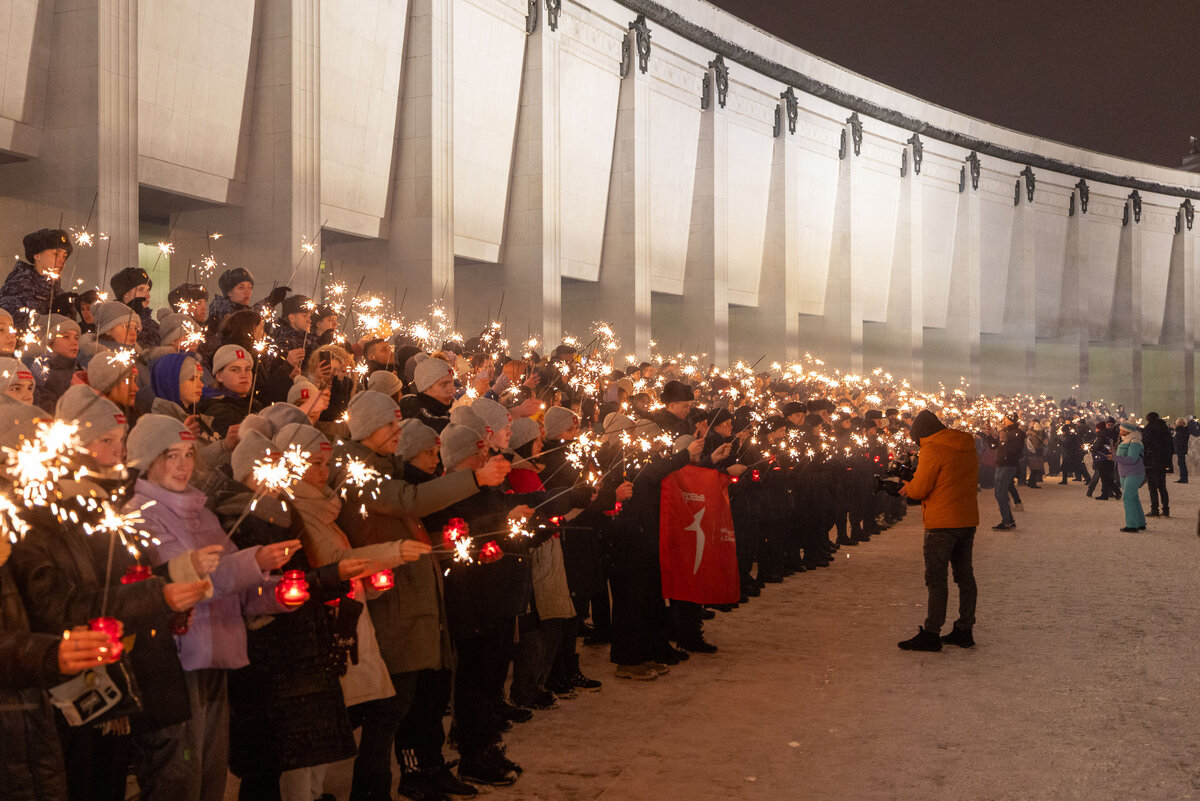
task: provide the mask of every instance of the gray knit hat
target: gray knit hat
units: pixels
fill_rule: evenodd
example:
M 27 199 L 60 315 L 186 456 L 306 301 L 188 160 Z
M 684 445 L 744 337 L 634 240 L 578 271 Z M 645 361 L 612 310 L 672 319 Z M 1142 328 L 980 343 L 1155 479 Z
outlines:
M 477 431 L 466 426 L 451 423 L 443 431 L 440 438 L 441 442 L 440 449 L 441 461 L 448 471 L 472 456 L 480 449 L 485 447 L 486 443 Z
M 319 391 L 316 385 L 303 376 L 299 376 L 294 382 L 287 395 L 287 403 L 296 405 L 308 402 L 317 395 Z
M 36 425 L 39 420 L 48 420 L 49 416 L 44 410 L 18 401 L 0 393 L 0 448 L 19 448 L 22 441 L 33 437 L 36 433 Z M 5 462 L 0 458 L 0 466 Z
M 293 446 L 297 446 L 306 453 L 331 452 L 332 446 L 329 440 L 321 431 L 310 425 L 291 423 L 281 428 L 274 438 L 274 444 L 281 450 L 287 450 Z
M 451 422 L 469 427 L 476 431 L 481 436 L 486 436 L 486 432 L 487 426 L 484 420 L 475 412 L 471 406 L 465 404 L 461 404 L 451 409 L 450 415 L 449 415 Z
M 400 411 L 394 400 L 386 395 L 372 390 L 366 390 L 355 396 L 347 406 L 349 430 L 351 438 L 356 441 L 364 439 L 380 428 L 400 418 Z
M 368 389 L 389 396 L 393 396 L 402 392 L 403 386 L 397 375 L 389 370 L 378 370 L 371 373 L 366 384 Z
M 428 358 L 417 365 L 414 371 L 414 384 L 418 392 L 423 392 L 431 387 L 445 376 L 452 372 L 450 365 L 441 359 L 435 358 Z
M 413 417 L 400 421 L 401 431 L 401 438 L 396 453 L 403 461 L 407 461 L 424 451 L 441 445 L 436 431 Z
M 564 407 L 556 406 L 548 409 L 545 414 L 543 423 L 546 440 L 557 439 L 559 435 L 566 431 L 579 421 L 578 415 Z
M 88 362 L 86 371 L 89 385 L 98 392 L 104 394 L 111 390 L 127 376 L 131 371 L 135 369 L 132 356 L 124 356 L 133 352 L 127 350 L 110 350 L 104 349 L 97 352 Z
M 159 310 L 160 340 L 160 345 L 173 345 L 191 332 L 201 327 L 188 315 L 172 311 L 168 307 Z
M 78 323 L 74 320 L 68 317 L 58 314 L 52 314 L 49 319 L 49 332 L 51 338 L 63 335 L 71 331 L 80 333 L 81 329 Z
M 278 450 L 272 441 L 257 432 L 251 432 L 242 438 L 239 431 L 239 441 L 232 454 L 230 462 L 232 475 L 235 480 L 242 482 L 249 476 L 255 465 L 259 461 Z
M 631 429 L 635 426 L 634 420 L 626 415 L 618 412 L 614 412 L 609 414 L 604 418 L 602 428 L 602 435 L 616 434 Z
M 253 355 L 250 351 L 238 345 L 223 345 L 217 350 L 213 357 L 212 372 L 215 377 L 218 374 L 229 365 L 236 361 L 245 361 L 253 366 Z
M 488 398 L 480 397 L 472 401 L 471 408 L 484 422 L 488 429 L 487 433 L 492 434 L 499 432 L 511 424 L 512 420 L 511 416 L 507 409 L 495 401 Z
M 158 414 L 146 414 L 139 418 L 128 436 L 126 466 L 140 470 L 144 475 L 156 458 L 178 442 L 194 442 L 194 437 L 182 422 L 174 417 Z
M 541 426 L 533 419 L 526 417 L 516 419 L 512 423 L 512 435 L 510 440 L 509 447 L 514 449 L 519 448 L 528 443 L 533 441 L 541 435 Z
M 91 308 L 96 327 L 95 335 L 99 336 L 104 334 L 116 326 L 136 320 L 140 324 L 140 318 L 128 305 L 116 300 L 110 300 L 95 305 Z
M 13 382 L 20 380 L 34 381 L 33 375 L 27 366 L 14 357 L 0 357 L 0 392 L 7 391 Z
M 72 385 L 60 398 L 56 406 L 56 417 L 63 421 L 76 423 L 79 429 L 78 434 L 80 440 L 85 445 L 113 429 L 127 425 L 127 419 L 119 407 L 86 385 Z
M 309 420 L 306 415 L 295 406 L 289 403 L 276 402 L 259 412 L 258 416 L 267 423 L 268 430 L 262 433 L 268 438 L 272 438 L 285 426 L 292 423 L 308 424 Z

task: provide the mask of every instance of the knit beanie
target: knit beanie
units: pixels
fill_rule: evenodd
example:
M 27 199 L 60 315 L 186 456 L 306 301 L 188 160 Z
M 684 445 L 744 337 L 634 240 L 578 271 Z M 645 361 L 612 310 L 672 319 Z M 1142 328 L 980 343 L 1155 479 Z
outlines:
M 527 417 L 523 417 L 517 419 L 512 422 L 512 435 L 510 440 L 509 447 L 515 449 L 520 447 L 533 441 L 541 435 L 541 426 L 534 420 Z
M 488 435 L 498 433 L 511 424 L 512 419 L 507 409 L 497 402 L 488 398 L 478 397 L 471 404 L 471 410 L 477 414 L 485 423 Z
M 918 413 L 914 419 L 911 427 L 910 434 L 913 440 L 918 441 L 923 438 L 931 435 L 945 428 L 945 427 L 932 411 L 925 409 Z
M 418 392 L 423 392 L 431 387 L 445 376 L 451 373 L 451 368 L 449 364 L 441 359 L 433 358 L 427 358 L 416 366 L 414 373 L 414 383 Z
M 278 450 L 270 439 L 257 432 L 251 432 L 245 436 L 241 436 L 239 431 L 239 442 L 233 451 L 230 462 L 232 476 L 236 481 L 244 483 L 245 479 L 250 475 L 256 463 Z
M 410 460 L 420 453 L 433 447 L 440 446 L 440 440 L 436 431 L 415 418 L 407 418 L 400 421 L 401 431 L 401 437 L 396 453 L 404 462 Z
M 375 391 L 388 396 L 394 396 L 398 393 L 402 392 L 403 387 L 401 382 L 397 375 L 389 370 L 376 370 L 368 376 L 367 387 L 370 390 Z
M 23 441 L 35 436 L 37 421 L 48 420 L 49 416 L 44 410 L 18 401 L 0 393 L 0 448 L 18 449 Z M 4 460 L 0 460 L 2 466 Z
M 313 426 L 299 423 L 290 423 L 282 428 L 274 437 L 274 443 L 279 450 L 287 450 L 293 446 L 297 446 L 301 450 L 310 454 L 332 451 L 332 445 L 324 434 Z
M 80 333 L 81 329 L 78 323 L 74 320 L 68 317 L 57 314 L 52 314 L 49 319 L 49 332 L 51 338 L 62 336 L 72 331 Z
M 1123 422 L 1118 426 L 1122 431 L 1129 432 L 1136 432 L 1139 430 L 1137 425 L 1135 423 L 1127 422 Z
M 355 396 L 347 407 L 349 431 L 352 440 L 359 441 L 369 436 L 380 428 L 401 418 L 399 408 L 392 398 L 372 390 L 366 390 Z
M 171 416 L 150 413 L 139 418 L 128 436 L 126 466 L 140 470 L 144 475 L 156 458 L 178 442 L 193 442 L 194 438 L 192 434 L 181 421 Z
M 99 350 L 89 361 L 86 368 L 88 383 L 93 389 L 102 394 L 106 393 L 115 387 L 134 369 L 132 358 L 127 361 L 122 357 L 127 354 L 131 356 L 133 352 L 126 350 Z
M 290 403 L 276 402 L 259 412 L 257 416 L 266 423 L 266 427 L 263 433 L 268 438 L 272 438 L 285 426 L 292 423 L 309 424 L 307 416 L 296 406 Z
M 59 249 L 65 249 L 69 258 L 74 249 L 67 231 L 60 229 L 40 229 L 26 235 L 23 240 L 26 261 L 33 265 L 36 255 L 46 250 Z
M 221 292 L 226 295 L 237 285 L 244 282 L 249 282 L 253 286 L 255 282 L 254 278 L 250 271 L 244 268 L 239 267 L 224 271 L 218 278 L 218 286 Z
M 172 311 L 165 307 L 158 310 L 157 317 L 160 328 L 160 345 L 173 345 L 194 330 L 199 330 L 199 325 L 188 315 Z
M 451 422 L 469 427 L 476 431 L 481 436 L 486 436 L 487 423 L 467 404 L 460 404 L 452 409 L 449 415 Z
M 307 379 L 301 376 L 295 380 L 287 395 L 287 403 L 296 405 L 305 403 L 316 396 L 319 391 L 316 385 Z
M 7 331 L 14 329 L 14 319 L 11 313 L 1 307 L 0 308 L 0 329 Z
M 59 399 L 54 413 L 58 419 L 78 425 L 78 436 L 84 446 L 113 429 L 127 425 L 127 418 L 116 405 L 87 386 L 83 385 L 72 385 Z
M 236 361 L 244 361 L 253 367 L 253 359 L 250 351 L 238 345 L 231 345 L 221 346 L 213 356 L 212 371 L 214 376 L 218 375 L 221 371 Z
M 114 300 L 121 301 L 125 294 L 139 286 L 146 285 L 152 288 L 152 282 L 146 270 L 136 267 L 128 267 L 114 274 L 110 279 L 110 286 L 114 294 Z
M 616 412 L 606 415 L 602 424 L 602 434 L 606 435 L 613 434 L 618 434 L 621 432 L 634 427 L 634 423 L 633 419 L 623 414 Z
M 545 414 L 543 424 L 545 432 L 545 438 L 549 440 L 558 439 L 561 434 L 566 431 L 579 421 L 579 417 L 572 411 L 564 407 L 555 406 L 548 409 Z
M 441 442 L 440 453 L 442 462 L 446 469 L 450 470 L 463 461 L 473 456 L 486 444 L 477 431 L 466 426 L 450 423 L 443 431 L 440 438 Z
M 674 454 L 678 454 L 688 449 L 696 439 L 694 436 L 686 434 L 678 437 L 673 441 L 672 450 Z
M 14 381 L 23 380 L 33 381 L 33 374 L 20 360 L 10 357 L 0 357 L 0 392 L 7 391 Z
M 110 300 L 93 305 L 92 312 L 96 327 L 96 335 L 100 336 L 106 333 L 118 325 L 125 324 L 137 319 L 140 324 L 140 318 L 130 307 L 118 300 Z

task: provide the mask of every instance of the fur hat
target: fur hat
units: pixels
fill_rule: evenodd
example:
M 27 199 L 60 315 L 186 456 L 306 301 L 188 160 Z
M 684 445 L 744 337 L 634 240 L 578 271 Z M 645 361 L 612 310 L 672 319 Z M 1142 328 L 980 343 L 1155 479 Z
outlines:
M 201 284 L 189 283 L 183 283 L 171 290 L 168 295 L 168 303 L 175 311 L 183 311 L 185 307 L 181 307 L 181 303 L 191 304 L 208 299 L 208 289 Z
M 675 402 L 688 401 L 694 401 L 695 397 L 694 391 L 691 386 L 676 380 L 671 380 L 665 385 L 660 395 L 660 400 L 664 405 Z
M 289 315 L 302 313 L 312 311 L 313 305 L 311 300 L 306 296 L 298 294 L 292 294 L 283 300 L 280 313 L 281 319 L 286 320 Z
M 122 301 L 125 294 L 139 286 L 146 285 L 152 288 L 152 282 L 146 270 L 139 267 L 128 267 L 114 274 L 110 279 L 110 285 L 115 300 Z
M 34 263 L 36 255 L 46 250 L 65 249 L 69 258 L 73 251 L 73 246 L 68 232 L 61 229 L 40 229 L 26 235 L 23 239 L 25 254 L 25 260 L 30 264 Z
M 85 446 L 96 438 L 118 427 L 127 425 L 127 419 L 121 410 L 112 402 L 85 385 L 73 385 L 60 397 L 56 406 L 55 415 L 58 419 L 78 424 L 78 437 Z
M 117 299 L 98 303 L 91 308 L 96 327 L 96 335 L 100 336 L 108 332 L 118 325 L 126 324 L 133 321 L 141 322 L 140 317 L 128 306 Z
M 396 453 L 402 460 L 407 461 L 424 451 L 434 447 L 440 447 L 440 440 L 436 432 L 428 426 L 414 418 L 407 418 L 400 421 L 401 431 L 401 438 Z
M 569 409 L 559 406 L 553 406 L 546 411 L 543 422 L 546 440 L 558 439 L 561 434 L 569 429 L 579 421 L 579 417 Z
M 350 402 L 347 408 L 349 431 L 352 440 L 359 441 L 369 436 L 380 428 L 401 418 L 399 408 L 393 399 L 376 391 L 366 390 L 356 395 Z
M 218 375 L 221 371 L 236 361 L 244 361 L 253 366 L 253 358 L 251 352 L 238 345 L 230 345 L 221 346 L 213 356 L 212 371 L 214 376 Z
M 427 358 L 416 365 L 414 372 L 414 384 L 418 392 L 424 392 L 444 377 L 452 373 L 452 369 L 448 363 L 439 358 Z
M 472 456 L 487 445 L 478 432 L 471 428 L 457 424 L 451 423 L 443 431 L 440 438 L 440 453 L 442 462 L 448 471 Z
M 177 442 L 193 442 L 194 438 L 192 434 L 181 421 L 171 416 L 151 413 L 140 417 L 128 436 L 126 465 L 146 473 L 155 459 Z
M 220 275 L 218 279 L 218 287 L 223 294 L 228 295 L 231 290 L 239 284 L 245 282 L 249 282 L 253 287 L 255 280 L 250 270 L 240 267 L 227 270 Z

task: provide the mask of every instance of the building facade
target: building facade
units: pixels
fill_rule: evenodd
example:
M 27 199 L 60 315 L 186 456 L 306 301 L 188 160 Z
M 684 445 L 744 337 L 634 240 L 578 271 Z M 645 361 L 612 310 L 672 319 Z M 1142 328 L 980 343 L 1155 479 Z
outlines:
M 1174 414 L 1195 407 L 1196 236 L 1193 205 L 1200 203 L 1200 175 L 1101 155 L 1004 129 L 930 104 L 818 59 L 698 0 L 9 0 L 0 11 L 0 241 L 17 254 L 24 232 L 60 224 L 109 235 L 72 257 L 70 281 L 90 285 L 139 260 L 156 274 L 156 294 L 196 273 L 204 257 L 253 270 L 263 291 L 276 283 L 310 295 L 331 277 L 394 300 L 410 318 L 440 298 L 465 333 L 498 318 L 512 338 L 585 333 L 591 320 L 608 320 L 630 353 L 706 352 L 714 363 L 815 354 L 847 372 L 882 367 L 926 389 L 944 385 L 1108 399 Z

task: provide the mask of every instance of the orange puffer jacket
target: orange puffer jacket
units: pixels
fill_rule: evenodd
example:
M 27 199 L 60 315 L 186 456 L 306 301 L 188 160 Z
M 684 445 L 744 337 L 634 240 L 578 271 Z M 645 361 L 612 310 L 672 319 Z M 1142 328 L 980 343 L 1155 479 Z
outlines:
M 943 429 L 921 439 L 918 466 L 914 476 L 907 486 L 907 497 L 922 501 L 925 529 L 974 527 L 980 523 L 977 500 L 978 462 L 973 436 L 955 429 Z

